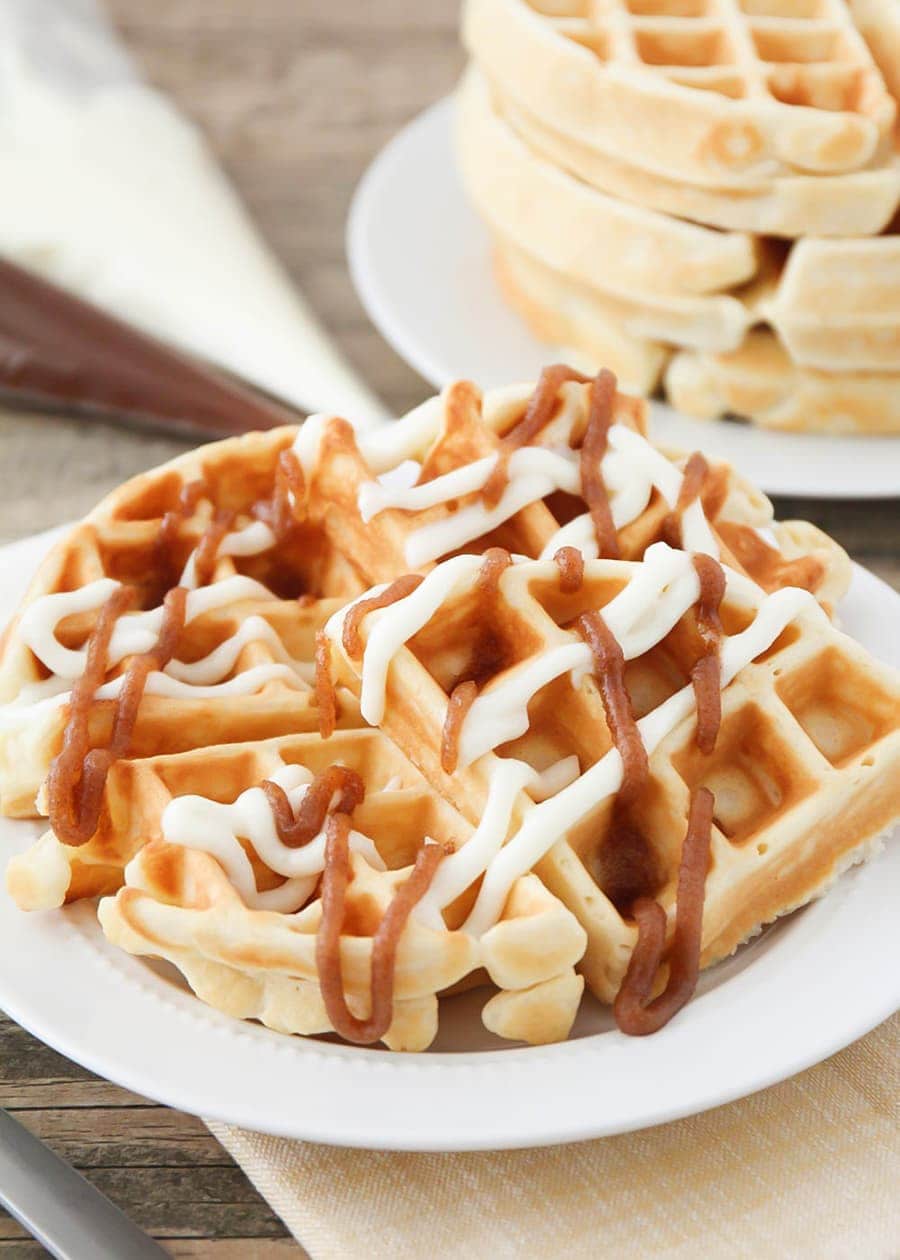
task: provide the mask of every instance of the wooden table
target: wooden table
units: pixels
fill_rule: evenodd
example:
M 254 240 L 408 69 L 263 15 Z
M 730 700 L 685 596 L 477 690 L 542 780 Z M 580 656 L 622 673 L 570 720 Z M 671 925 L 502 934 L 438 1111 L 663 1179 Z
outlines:
M 370 158 L 407 119 L 450 87 L 462 63 L 456 37 L 457 0 L 344 0 L 330 4 L 296 0 L 109 0 L 109 7 L 150 78 L 168 91 L 202 125 L 268 237 L 346 354 L 390 406 L 400 411 L 424 397 L 428 389 L 383 342 L 367 320 L 349 282 L 343 254 L 343 226 L 352 190 Z M 302 1252 L 199 1120 L 156 1106 L 109 1085 L 42 1046 L 0 1015 L 0 1105 L 11 1109 L 169 1247 L 173 1255 L 230 1260 L 269 1260 Z M 47 418 L 0 413 L 0 542 L 79 516 L 116 482 L 183 449 L 178 440 Z M 779 502 L 779 516 L 806 515 L 831 532 L 861 561 L 900 587 L 900 503 Z M 0 1260 L 30 1260 L 42 1251 L 0 1212 Z

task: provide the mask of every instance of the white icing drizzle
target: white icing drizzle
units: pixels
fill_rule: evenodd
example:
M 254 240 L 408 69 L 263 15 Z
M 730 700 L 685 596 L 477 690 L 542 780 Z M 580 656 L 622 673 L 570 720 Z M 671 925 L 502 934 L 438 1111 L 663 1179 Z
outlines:
M 191 699 L 252 694 L 276 678 L 298 688 L 307 690 L 312 682 L 309 665 L 291 659 L 274 628 L 260 615 L 251 615 L 206 657 L 190 663 L 172 659 L 163 671 L 148 675 L 145 693 Z M 71 592 L 56 592 L 38 598 L 22 612 L 18 630 L 20 638 L 51 673 L 51 678 L 24 686 L 15 700 L 0 708 L 0 730 L 18 727 L 26 715 L 57 708 L 69 702 L 71 683 L 85 672 L 88 648 L 68 649 L 57 639 L 56 628 L 67 617 L 101 609 L 121 583 L 104 577 Z M 185 625 L 206 613 L 247 601 L 276 602 L 277 597 L 262 584 L 244 575 L 233 575 L 207 586 L 196 588 L 196 549 L 189 557 L 180 583 L 188 588 L 185 612 Z M 106 665 L 110 670 L 127 657 L 152 650 L 157 642 L 164 616 L 162 606 L 150 610 L 124 614 L 115 622 Z M 236 556 L 258 555 L 274 546 L 276 536 L 264 522 L 256 521 L 224 537 L 216 554 Z M 228 678 L 242 650 L 252 643 L 264 644 L 276 659 Z M 117 698 L 123 686 L 122 676 L 102 685 L 95 694 L 98 700 Z
M 509 479 L 501 500 L 493 509 L 477 501 L 409 533 L 405 546 L 405 562 L 418 568 L 464 546 L 500 525 L 525 507 L 560 489 L 579 496 L 582 491 L 578 454 L 568 447 L 528 445 L 515 449 L 508 463 Z M 498 455 L 485 456 L 422 484 L 415 484 L 422 467 L 411 458 L 435 432 L 433 408 L 407 430 L 405 421 L 394 427 L 394 440 L 389 446 L 380 430 L 365 439 L 362 453 L 379 476 L 358 489 L 358 507 L 365 523 L 389 508 L 416 513 L 481 491 L 496 463 Z M 676 506 L 684 475 L 666 456 L 636 431 L 623 424 L 612 424 L 601 466 L 615 527 L 619 530 L 637 518 L 649 502 L 655 487 L 672 510 Z M 545 546 L 541 556 L 551 557 L 560 546 L 575 545 L 588 557 L 597 556 L 597 544 L 589 512 L 562 526 Z M 718 546 L 698 498 L 683 512 L 682 531 L 685 549 L 719 556 Z M 575 413 L 568 417 L 567 426 L 570 433 Z M 560 440 L 566 435 L 554 432 L 554 438 Z M 443 405 L 440 397 L 430 402 Z
M 243 671 L 232 678 L 209 684 L 189 683 L 157 671 L 148 674 L 143 694 L 190 700 L 212 699 L 255 694 L 267 684 L 277 679 L 297 690 L 309 690 L 309 685 L 298 674 L 294 666 L 273 663 L 259 665 Z M 0 707 L 0 731 L 19 729 L 25 723 L 64 706 L 69 702 L 71 692 L 64 680 L 53 679 L 24 687 L 15 700 Z M 126 676 L 121 675 L 100 686 L 94 694 L 94 699 L 99 701 L 119 698 Z M 61 686 L 67 689 L 56 690 Z
M 439 431 L 443 418 L 447 390 L 429 398 L 405 415 L 402 420 L 386 424 L 357 435 L 358 448 L 367 465 L 377 473 L 381 473 L 397 465 L 401 461 L 414 459 L 417 453 L 430 444 Z
M 563 834 L 621 787 L 623 771 L 621 756 L 615 747 L 570 785 L 529 812 L 521 827 L 487 867 L 477 900 L 463 928 L 478 937 L 498 920 L 514 880 L 531 870 Z M 786 626 L 802 611 L 825 618 L 811 593 L 794 588 L 784 588 L 763 599 L 754 620 L 744 631 L 723 640 L 721 658 L 723 688 L 745 667 L 773 643 Z M 695 711 L 696 700 L 693 688 L 689 683 L 637 723 L 646 750 L 650 756 L 666 736 Z
M 484 753 L 527 732 L 529 724 L 528 704 L 538 691 L 552 681 L 571 671 L 574 686 L 592 669 L 592 653 L 587 644 L 575 639 L 548 649 L 507 671 L 497 685 L 484 687 L 470 707 L 460 731 L 458 767 L 465 768 Z M 699 582 L 689 555 L 659 542 L 648 548 L 643 564 L 636 565 L 629 583 L 603 609 L 603 619 L 620 644 L 626 661 L 639 657 L 663 638 L 699 597 Z
M 557 760 L 540 773 L 536 773 L 531 784 L 526 787 L 532 799 L 537 802 L 550 798 L 574 781 L 581 774 L 579 758 L 575 753 Z
M 297 457 L 304 472 L 307 477 L 311 474 L 317 460 L 320 441 L 329 418 L 323 414 L 311 414 L 300 426 L 292 446 L 292 450 Z
M 270 527 L 261 521 L 254 521 L 241 529 L 224 535 L 217 549 L 217 558 L 228 556 L 246 557 L 263 553 L 275 546 L 276 538 Z M 196 548 L 189 557 L 179 583 L 190 590 L 196 589 Z
M 405 643 L 423 628 L 455 590 L 473 577 L 482 566 L 482 557 L 475 555 L 462 555 L 451 559 L 430 573 L 412 594 L 390 606 L 368 614 L 369 630 L 364 652 L 364 666 L 360 700 L 360 708 L 363 718 L 372 725 L 378 725 L 384 716 L 387 675 L 392 658 Z M 354 604 L 383 592 L 387 587 L 383 584 L 357 598 L 333 616 L 326 625 L 326 633 L 336 644 L 340 643 L 346 614 Z
M 513 452 L 508 462 L 509 480 L 498 503 L 492 508 L 478 501 L 466 505 L 454 513 L 411 532 L 405 543 L 405 560 L 414 569 L 463 546 L 502 524 L 524 508 L 560 489 L 576 495 L 580 490 L 580 476 L 575 452 L 564 454 L 544 447 L 524 446 Z M 365 505 L 368 520 L 389 506 L 405 510 L 421 510 L 479 491 L 487 481 L 499 457 L 491 455 L 417 486 L 393 488 L 382 480 L 368 483 L 359 489 L 360 510 Z
M 105 604 L 121 584 L 113 579 L 103 577 L 72 592 L 56 592 L 38 598 L 23 611 L 19 625 L 19 636 L 41 662 L 59 677 L 73 679 L 80 677 L 86 668 L 87 646 L 75 650 L 65 648 L 56 637 L 56 625 L 71 615 L 97 610 Z M 187 561 L 181 583 L 190 591 L 186 602 L 185 625 L 207 612 L 249 599 L 274 601 L 276 597 L 263 584 L 238 574 L 197 590 L 195 576 L 196 548 Z M 163 619 L 163 609 L 159 607 L 148 611 L 124 614 L 117 620 L 110 644 L 107 667 L 112 668 L 127 656 L 150 651 L 157 642 Z M 254 521 L 242 529 L 225 535 L 218 549 L 217 555 L 246 556 L 263 553 L 275 544 L 274 534 L 264 522 Z
M 414 909 L 413 914 L 429 927 L 443 927 L 441 912 L 472 884 L 497 856 L 507 834 L 516 800 L 521 790 L 533 782 L 535 775 L 533 770 L 521 761 L 510 759 L 496 759 L 491 769 L 488 797 L 480 823 L 467 842 L 441 862 L 428 890 Z
M 294 672 L 298 666 L 289 655 L 276 631 L 263 617 L 255 614 L 245 619 L 233 634 L 205 657 L 190 664 L 173 659 L 166 668 L 166 675 L 193 686 L 216 684 L 232 671 L 242 650 L 252 643 L 264 644 L 281 664 L 288 665 Z
M 312 894 L 324 868 L 326 839 L 324 829 L 305 846 L 289 847 L 280 841 L 273 812 L 261 785 L 244 791 L 232 804 L 223 804 L 195 794 L 173 798 L 162 814 L 162 836 L 167 842 L 207 853 L 217 860 L 247 907 L 292 914 L 302 907 Z M 293 765 L 280 767 L 267 777 L 284 789 L 295 813 L 314 776 L 305 767 Z M 281 885 L 268 891 L 258 891 L 253 866 L 240 840 L 247 841 L 264 864 L 286 881 Z M 352 829 L 348 838 L 351 851 L 360 854 L 376 870 L 387 869 L 370 838 Z M 138 858 L 126 870 L 126 882 L 133 886 L 143 886 Z
M 622 785 L 622 761 L 614 748 L 584 774 L 578 775 L 577 758 L 563 773 L 577 776 L 567 785 L 550 780 L 551 797 L 530 768 L 517 760 L 491 758 L 488 797 L 484 817 L 474 837 L 442 864 L 421 914 L 432 916 L 484 872 L 484 882 L 465 929 L 478 936 L 497 921 L 515 878 L 528 872 L 572 825 Z M 620 645 L 626 660 L 637 658 L 662 641 L 700 595 L 699 581 L 690 555 L 659 542 L 647 549 L 644 561 L 620 566 L 631 575 L 625 587 L 602 609 L 604 620 Z M 459 733 L 459 768 L 463 768 L 528 730 L 528 701 L 549 682 L 569 672 L 575 686 L 592 665 L 590 648 L 572 635 L 571 642 L 555 643 L 511 670 L 476 696 Z M 367 721 L 377 726 L 384 717 L 386 677 L 393 656 L 454 593 L 473 582 L 482 563 L 481 556 L 458 556 L 436 567 L 410 596 L 374 613 L 361 664 L 362 711 Z M 728 594 L 756 609 L 754 619 L 745 630 L 721 641 L 721 685 L 725 688 L 737 672 L 770 647 L 787 624 L 802 611 L 827 620 L 810 592 L 789 587 L 764 597 L 754 582 L 726 569 Z M 637 723 L 648 754 L 683 720 L 695 712 L 696 696 L 689 683 Z M 503 846 L 515 797 L 525 787 L 540 799 L 516 834 Z M 521 561 L 536 578 L 548 578 L 556 568 L 548 561 Z M 343 625 L 343 611 L 330 621 L 327 632 L 337 641 Z M 515 570 L 507 569 L 501 579 L 501 588 Z

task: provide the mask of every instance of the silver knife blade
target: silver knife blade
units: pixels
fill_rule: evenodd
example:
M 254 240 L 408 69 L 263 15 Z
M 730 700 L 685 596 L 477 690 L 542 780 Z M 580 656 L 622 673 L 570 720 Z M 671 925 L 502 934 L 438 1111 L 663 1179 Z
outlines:
M 58 1260 L 162 1260 L 168 1254 L 89 1182 L 5 1111 L 0 1110 L 0 1203 Z

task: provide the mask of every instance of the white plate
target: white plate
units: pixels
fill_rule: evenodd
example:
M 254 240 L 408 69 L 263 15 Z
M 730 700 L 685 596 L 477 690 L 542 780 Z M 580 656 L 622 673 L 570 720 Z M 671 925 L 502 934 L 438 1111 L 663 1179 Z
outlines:
M 493 279 L 487 231 L 466 200 L 456 172 L 451 137 L 452 102 L 447 99 L 428 109 L 391 141 L 374 162 L 358 187 L 348 225 L 348 254 L 354 282 L 371 319 L 394 348 L 436 388 L 463 376 L 488 387 L 535 378 L 541 366 L 553 357 L 553 349 L 533 338 L 520 318 L 506 306 Z M 727 458 L 746 476 L 771 494 L 863 498 L 900 495 L 900 438 L 846 437 L 777 433 L 730 421 L 701 421 L 684 416 L 665 404 L 653 404 L 654 434 L 671 445 Z
M 865 1033 L 900 1006 L 900 921 L 896 909 L 900 845 L 894 844 L 868 865 L 847 874 L 825 899 L 782 921 L 729 961 L 703 976 L 697 997 L 666 1029 L 651 1038 L 625 1038 L 598 1004 L 586 1001 L 572 1041 L 543 1049 L 506 1046 L 483 1030 L 477 1015 L 483 992 L 445 1003 L 438 1046 L 428 1054 L 406 1056 L 281 1035 L 216 1013 L 191 996 L 173 970 L 132 958 L 105 943 L 91 903 L 31 916 L 18 911 L 0 888 L 0 1007 L 35 1035 L 74 1060 L 127 1088 L 183 1110 L 267 1132 L 343 1145 L 414 1150 L 465 1150 L 549 1144 L 622 1132 L 688 1115 L 750 1093 L 813 1064 Z M 881 657 L 900 664 L 900 597 L 859 567 L 844 611 L 846 628 Z M 0 550 L 0 623 L 12 609 L 50 540 L 45 535 Z M 37 824 L 0 819 L 0 852 L 22 851 L 39 831 Z

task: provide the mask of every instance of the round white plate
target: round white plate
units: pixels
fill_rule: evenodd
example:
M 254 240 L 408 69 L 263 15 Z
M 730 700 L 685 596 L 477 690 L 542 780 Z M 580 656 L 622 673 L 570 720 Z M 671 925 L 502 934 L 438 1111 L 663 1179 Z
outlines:
M 548 1144 L 627 1131 L 688 1115 L 753 1092 L 819 1061 L 876 1026 L 900 1005 L 900 974 L 894 964 L 900 944 L 896 891 L 900 877 L 900 845 L 892 844 L 867 866 L 850 871 L 825 898 L 777 924 L 730 960 L 704 975 L 696 999 L 663 1031 L 649 1038 L 625 1038 L 598 1004 L 586 1001 L 570 1042 L 545 1048 L 511 1047 L 488 1034 L 478 1020 L 484 992 L 444 1002 L 438 1045 L 425 1055 L 405 1055 L 286 1036 L 212 1012 L 191 995 L 173 970 L 130 957 L 105 943 L 91 902 L 30 916 L 17 910 L 0 886 L 0 1008 L 45 1042 L 88 1068 L 138 1093 L 190 1112 L 267 1132 L 337 1144 L 389 1149 L 467 1150 Z M 900 597 L 859 567 L 844 610 L 845 627 L 878 655 L 900 664 Z M 0 623 L 11 611 L 51 537 L 45 535 L 0 550 Z M 39 832 L 38 824 L 4 819 L 0 821 L 0 853 L 22 851 Z
M 424 112 L 390 142 L 373 163 L 358 187 L 349 219 L 347 248 L 352 275 L 367 312 L 386 339 L 417 371 L 438 388 L 457 378 L 471 378 L 486 388 L 535 378 L 543 365 L 554 357 L 553 349 L 535 339 L 518 316 L 503 301 L 493 278 L 488 233 L 466 200 L 455 167 L 451 133 L 452 102 L 446 99 Z M 663 442 L 684 449 L 699 449 L 727 459 L 756 484 L 773 494 L 846 498 L 900 496 L 900 437 L 847 437 L 776 433 L 731 421 L 698 421 L 658 402 L 652 408 L 654 434 Z

